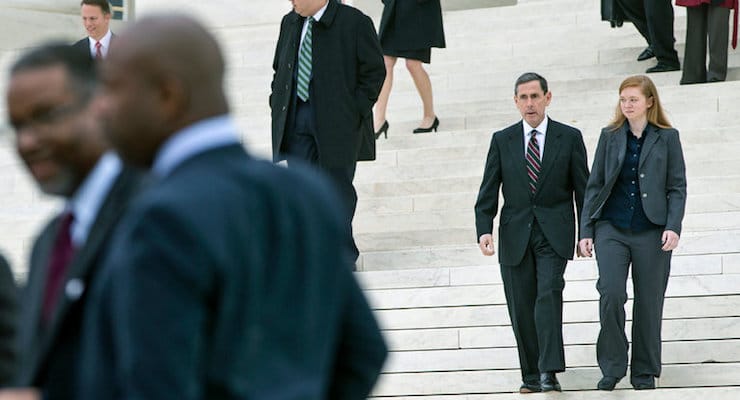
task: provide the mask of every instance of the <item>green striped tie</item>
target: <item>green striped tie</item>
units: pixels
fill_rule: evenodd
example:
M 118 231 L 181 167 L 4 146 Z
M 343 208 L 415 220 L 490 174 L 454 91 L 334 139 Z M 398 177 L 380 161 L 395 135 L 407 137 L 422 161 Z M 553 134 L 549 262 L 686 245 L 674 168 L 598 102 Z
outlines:
M 312 28 L 314 20 L 313 17 L 309 17 L 308 24 L 304 39 L 299 52 L 298 70 L 297 89 L 297 95 L 304 102 L 308 100 L 309 96 L 309 84 L 311 79 L 312 67 Z

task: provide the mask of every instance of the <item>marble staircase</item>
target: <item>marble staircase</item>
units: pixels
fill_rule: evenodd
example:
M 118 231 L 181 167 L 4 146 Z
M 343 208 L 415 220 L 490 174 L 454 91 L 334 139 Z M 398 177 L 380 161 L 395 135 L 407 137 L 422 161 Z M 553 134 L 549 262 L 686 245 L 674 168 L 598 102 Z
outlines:
M 518 363 L 496 260 L 479 255 L 472 212 L 492 132 L 520 119 L 513 103 L 513 83 L 519 74 L 532 69 L 548 78 L 553 95 L 549 116 L 581 129 L 591 158 L 600 129 L 613 115 L 619 83 L 628 75 L 641 73 L 654 63 L 634 61 L 646 44 L 629 23 L 615 30 L 600 20 L 598 0 L 495 0 L 490 3 L 501 7 L 483 7 L 485 0 L 447 0 L 445 16 L 448 49 L 434 51 L 428 68 L 434 87 L 436 108 L 442 124 L 438 133 L 411 135 L 421 116 L 421 104 L 402 62 L 398 63 L 388 113 L 390 138 L 378 140 L 378 160 L 359 164 L 356 180 L 359 201 L 354 230 L 361 253 L 358 276 L 376 312 L 392 351 L 374 395 L 378 399 L 417 400 L 499 400 L 520 398 Z M 563 394 L 529 395 L 534 398 L 603 399 L 697 399 L 727 400 L 740 398 L 740 149 L 738 113 L 740 106 L 740 52 L 731 50 L 728 82 L 703 85 L 679 86 L 680 71 L 653 75 L 672 123 L 680 130 L 687 164 L 689 198 L 681 243 L 674 256 L 667 296 L 663 334 L 664 370 L 656 391 L 634 392 L 625 380 L 611 394 L 594 390 L 599 377 L 594 346 L 598 330 L 597 270 L 593 259 L 577 259 L 569 264 L 566 274 L 564 330 L 568 371 L 561 375 Z M 214 29 L 226 53 L 229 65 L 227 89 L 246 147 L 265 158 L 270 154 L 270 123 L 268 102 L 274 48 L 281 16 L 289 9 L 289 2 L 272 0 L 189 2 L 176 0 L 137 0 L 137 13 L 175 9 L 196 14 Z M 58 204 L 39 194 L 14 155 L 11 134 L 0 134 L 0 225 L 0 240 L 22 276 L 32 233 Z M 676 46 L 682 56 L 686 22 L 684 9 L 676 8 Z M 354 5 L 377 18 L 380 1 L 354 0 Z M 19 47 L 0 48 L 0 65 L 4 70 Z M 76 31 L 64 24 L 59 29 L 74 36 Z M 477 4 L 471 9 L 461 6 L 464 1 Z M 0 27 L 0 36 L 14 35 Z

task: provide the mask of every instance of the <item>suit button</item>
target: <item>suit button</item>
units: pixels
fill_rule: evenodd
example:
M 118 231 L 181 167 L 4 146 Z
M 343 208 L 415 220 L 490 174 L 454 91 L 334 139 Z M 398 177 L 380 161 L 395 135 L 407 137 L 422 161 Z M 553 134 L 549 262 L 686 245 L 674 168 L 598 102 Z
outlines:
M 85 289 L 85 284 L 79 279 L 70 279 L 65 286 L 65 293 L 68 299 L 72 301 L 79 299 L 83 293 Z
M 647 193 L 643 193 L 642 196 L 644 198 L 645 198 L 649 195 Z
M 285 106 L 283 106 L 282 109 L 282 111 L 286 111 L 287 107 Z
M 289 90 L 289 85 L 287 84 L 286 83 L 285 88 L 286 91 Z
M 531 225 L 533 224 L 529 223 L 528 226 L 528 228 L 531 228 Z
M 643 174 L 640 174 L 640 178 L 644 178 L 645 176 L 644 172 Z
M 288 67 L 289 70 L 292 69 L 292 64 L 290 63 L 289 62 Z

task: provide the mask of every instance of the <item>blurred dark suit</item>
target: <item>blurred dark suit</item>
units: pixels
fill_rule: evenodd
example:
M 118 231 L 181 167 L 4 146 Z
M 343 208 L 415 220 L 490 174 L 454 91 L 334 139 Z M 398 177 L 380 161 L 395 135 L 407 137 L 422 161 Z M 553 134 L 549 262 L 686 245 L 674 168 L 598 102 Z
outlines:
M 71 260 L 53 316 L 47 327 L 42 320 L 42 310 L 51 254 L 57 234 L 60 218 L 56 217 L 44 228 L 33 247 L 27 283 L 22 292 L 18 331 L 19 369 L 15 386 L 34 386 L 42 389 L 46 399 L 75 399 L 74 392 L 81 336 L 80 331 L 84 312 L 88 302 L 88 289 L 95 277 L 102 256 L 105 252 L 112 232 L 129 201 L 139 188 L 140 174 L 124 168 L 113 184 L 91 227 L 87 240 Z
M 0 254 L 0 388 L 11 384 L 16 372 L 17 367 L 15 343 L 16 335 L 18 296 L 18 292 L 12 272 L 8 263 L 4 257 Z
M 373 316 L 351 272 L 349 252 L 342 251 L 348 233 L 335 211 L 338 201 L 329 185 L 315 175 L 299 169 L 289 170 L 250 158 L 239 143 L 207 149 L 185 160 L 139 197 L 122 223 L 92 295 L 94 307 L 85 326 L 86 335 L 81 380 L 86 386 L 78 400 L 125 399 L 365 399 L 377 377 L 387 351 Z

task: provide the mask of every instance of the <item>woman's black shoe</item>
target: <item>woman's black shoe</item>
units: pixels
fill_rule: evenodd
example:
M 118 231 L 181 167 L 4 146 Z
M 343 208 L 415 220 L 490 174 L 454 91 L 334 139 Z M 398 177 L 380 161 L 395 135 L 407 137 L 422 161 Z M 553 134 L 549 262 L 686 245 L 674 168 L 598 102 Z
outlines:
M 439 121 L 436 115 L 433 124 L 428 128 L 422 128 L 420 127 L 413 130 L 414 135 L 415 134 L 422 133 L 427 133 L 432 131 L 436 132 L 439 125 Z
M 389 128 L 389 124 L 386 120 L 377 132 L 375 132 L 375 139 L 378 140 L 382 133 L 383 134 L 385 139 L 387 139 L 387 133 Z

